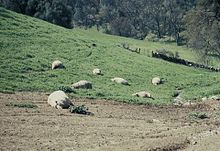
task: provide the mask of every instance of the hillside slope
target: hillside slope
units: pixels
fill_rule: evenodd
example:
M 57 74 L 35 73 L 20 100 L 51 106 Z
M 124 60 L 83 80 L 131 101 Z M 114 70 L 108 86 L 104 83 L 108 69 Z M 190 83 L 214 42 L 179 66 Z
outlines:
M 181 96 L 186 99 L 193 99 L 216 94 L 220 94 L 220 78 L 219 73 L 213 73 L 203 70 L 196 69 L 174 64 L 149 57 L 149 51 L 162 48 L 179 49 L 184 52 L 182 57 L 189 56 L 193 59 L 193 55 L 184 51 L 186 48 L 177 47 L 173 45 L 154 43 L 107 35 L 93 31 L 80 29 L 71 30 L 56 26 L 40 20 L 22 15 L 0 8 L 0 76 L 0 92 L 23 91 L 51 91 L 56 90 L 61 86 L 70 86 L 71 84 L 83 79 L 93 82 L 93 90 L 76 90 L 76 94 L 72 93 L 71 96 L 82 98 L 91 98 L 110 99 L 134 103 L 171 103 L 173 93 L 177 88 L 182 89 Z M 117 46 L 117 45 L 125 42 L 136 47 L 143 48 L 141 54 L 133 53 Z M 155 100 L 149 99 L 143 99 L 132 97 L 132 93 L 145 90 L 151 92 Z M 51 70 L 51 62 L 57 59 L 61 60 L 67 68 L 64 70 Z M 124 86 L 113 83 L 110 79 L 114 77 L 121 77 L 128 80 L 131 86 Z M 158 86 L 152 86 L 151 79 L 157 75 L 165 79 L 165 83 Z M 92 75 L 92 70 L 97 67 L 103 70 L 105 76 L 96 76 Z

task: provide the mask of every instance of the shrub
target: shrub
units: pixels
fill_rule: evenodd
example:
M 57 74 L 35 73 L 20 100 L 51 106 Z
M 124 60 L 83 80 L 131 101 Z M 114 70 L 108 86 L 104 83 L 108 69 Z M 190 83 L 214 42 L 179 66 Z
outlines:
M 9 102 L 11 103 L 6 104 L 6 106 L 16 107 L 21 108 L 36 108 L 39 106 L 32 104 L 34 103 L 15 103 Z
M 146 40 L 154 42 L 158 42 L 159 40 L 159 39 L 156 34 L 150 33 L 145 37 L 145 41 Z
M 71 87 L 67 86 L 60 86 L 58 89 L 66 93 L 73 93 L 74 91 Z
M 203 112 L 192 112 L 192 114 L 191 112 L 189 116 L 195 118 L 199 119 L 203 119 L 208 118 L 208 117 L 207 113 Z
M 180 92 L 181 91 L 175 90 L 172 95 L 172 97 L 176 97 L 179 96 Z
M 101 92 L 97 92 L 95 95 L 98 97 L 104 97 L 105 95 L 105 94 Z
M 174 38 L 170 36 L 165 36 L 162 38 L 158 40 L 161 42 L 170 43 L 175 42 L 175 38 Z
M 176 50 L 174 58 L 175 57 L 176 58 L 180 58 L 179 52 L 177 51 Z
M 156 52 L 167 56 L 170 57 L 174 57 L 174 53 L 163 48 L 159 49 L 157 49 Z
M 126 43 L 121 43 L 122 47 L 126 49 L 129 49 L 130 47 L 130 45 L 129 44 L 125 42 Z
M 91 114 L 91 112 L 88 112 L 88 107 L 87 107 L 84 105 L 76 106 L 72 105 L 71 107 L 70 105 L 69 111 L 72 113 L 82 114 L 87 115 Z

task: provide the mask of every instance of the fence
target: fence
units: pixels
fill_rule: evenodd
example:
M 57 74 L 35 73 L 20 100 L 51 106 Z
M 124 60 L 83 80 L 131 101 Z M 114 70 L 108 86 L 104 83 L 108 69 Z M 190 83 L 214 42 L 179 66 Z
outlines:
M 156 52 L 153 52 L 152 50 L 152 57 L 162 59 L 166 61 L 167 61 L 183 65 L 191 67 L 200 68 L 206 69 L 214 72 L 220 72 L 220 68 L 216 68 L 208 66 L 201 64 L 196 63 L 183 59 L 172 57 Z

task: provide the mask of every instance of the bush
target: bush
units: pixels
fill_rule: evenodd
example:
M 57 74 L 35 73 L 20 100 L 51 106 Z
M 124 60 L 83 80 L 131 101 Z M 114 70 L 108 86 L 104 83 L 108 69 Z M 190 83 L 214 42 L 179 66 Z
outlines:
M 174 57 L 174 53 L 163 48 L 161 49 L 157 49 L 156 51 L 157 53 L 165 55 L 169 57 Z
M 9 102 L 11 103 L 6 104 L 6 106 L 16 107 L 21 108 L 36 108 L 39 106 L 32 104 L 34 103 L 15 103 Z
M 87 107 L 84 105 L 76 106 L 72 105 L 72 107 L 71 105 L 69 109 L 71 113 L 75 113 L 79 114 L 90 115 L 91 113 L 92 112 L 88 112 L 88 107 Z
M 175 57 L 176 58 L 180 58 L 179 52 L 177 51 L 176 50 L 174 58 Z
M 191 114 L 190 112 L 190 117 L 191 117 L 199 119 L 203 119 L 208 118 L 208 117 L 207 113 L 203 112 L 192 112 Z
M 71 87 L 67 86 L 60 86 L 58 89 L 66 93 L 73 93 L 74 91 Z
M 145 41 L 146 40 L 154 42 L 158 42 L 159 40 L 159 39 L 156 34 L 150 33 L 145 37 Z
M 176 97 L 179 96 L 180 92 L 181 91 L 175 90 L 172 95 L 172 97 Z
M 125 42 L 126 43 L 121 43 L 122 47 L 126 49 L 129 49 L 130 47 L 130 45 L 129 44 Z
M 98 97 L 104 97 L 105 95 L 105 94 L 101 92 L 97 92 L 95 95 Z
M 170 43 L 175 42 L 175 38 L 174 38 L 170 36 L 165 36 L 162 38 L 158 40 L 161 42 Z

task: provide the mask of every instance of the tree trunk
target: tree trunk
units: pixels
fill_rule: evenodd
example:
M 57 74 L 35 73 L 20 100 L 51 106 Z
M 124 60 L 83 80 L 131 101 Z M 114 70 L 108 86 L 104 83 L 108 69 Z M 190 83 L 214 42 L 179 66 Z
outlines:
M 175 37 L 177 46 L 179 46 L 181 41 L 180 38 L 179 33 L 176 33 Z

